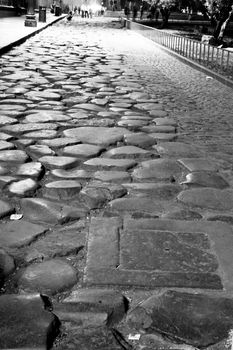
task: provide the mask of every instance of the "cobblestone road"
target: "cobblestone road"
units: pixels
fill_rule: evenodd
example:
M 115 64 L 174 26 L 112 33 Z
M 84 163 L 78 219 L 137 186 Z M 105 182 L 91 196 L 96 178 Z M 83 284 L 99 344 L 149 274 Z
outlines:
M 61 21 L 1 57 L 0 96 L 0 186 L 1 190 L 0 213 L 0 315 L 0 349 L 71 349 L 92 350 L 145 349 L 220 350 L 231 349 L 233 317 L 233 250 L 232 129 L 233 105 L 232 90 L 211 78 L 185 65 L 163 51 L 154 43 L 120 27 L 120 23 L 107 19 L 83 20 L 75 16 L 71 23 Z

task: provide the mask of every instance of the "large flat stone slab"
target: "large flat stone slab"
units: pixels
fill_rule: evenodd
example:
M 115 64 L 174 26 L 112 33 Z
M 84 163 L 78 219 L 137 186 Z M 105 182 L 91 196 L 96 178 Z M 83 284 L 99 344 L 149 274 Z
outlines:
M 194 188 L 196 189 L 191 189 L 183 191 L 179 194 L 177 198 L 182 202 L 191 206 L 196 207 L 223 211 L 227 211 L 233 209 L 233 189 L 227 189 L 223 190 L 212 188 Z
M 132 174 L 132 177 L 138 180 L 146 180 L 150 179 L 163 180 L 169 180 L 169 179 L 173 182 L 178 179 L 181 178 L 182 174 L 182 168 L 179 164 L 179 163 L 174 160 L 170 159 L 153 159 L 147 161 L 141 162 L 139 167 L 135 168 Z
M 1 316 L 0 321 L 0 331 L 1 335 L 0 340 L 0 349 L 25 349 L 46 350 L 51 347 L 53 341 L 57 334 L 58 334 L 59 324 L 57 317 L 45 309 L 44 302 L 39 294 L 26 294 L 22 295 L 2 295 L 0 298 L 0 312 Z
M 159 295 L 153 295 L 148 299 L 137 306 L 127 317 L 127 325 L 136 329 L 139 333 L 158 334 L 168 337 L 171 342 L 178 344 L 187 344 L 196 348 L 205 348 L 209 346 L 220 342 L 224 340 L 229 341 L 229 335 L 232 331 L 233 321 L 233 299 L 222 296 L 213 296 L 197 293 L 194 294 L 169 290 Z M 219 349 L 228 349 L 222 345 Z
M 118 127 L 120 128 L 112 127 L 114 128 L 100 127 L 80 127 L 78 128 L 68 129 L 63 132 L 64 136 L 67 137 L 75 138 L 80 141 L 84 143 L 94 144 L 99 145 L 109 145 L 114 144 L 118 141 L 121 141 L 125 135 L 130 133 L 127 129 Z
M 224 223 L 216 222 L 214 223 L 202 220 L 198 221 L 193 221 L 150 219 L 125 219 L 123 224 L 116 218 L 93 218 L 91 222 L 88 242 L 87 265 L 85 281 L 88 285 L 115 285 L 138 286 L 150 288 L 163 287 L 181 287 L 211 289 L 233 289 L 233 263 L 232 259 L 233 249 L 233 237 L 231 227 Z

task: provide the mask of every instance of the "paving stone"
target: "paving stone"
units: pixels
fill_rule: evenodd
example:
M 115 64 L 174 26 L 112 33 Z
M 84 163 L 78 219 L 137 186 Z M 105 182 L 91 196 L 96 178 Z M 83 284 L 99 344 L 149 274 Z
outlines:
M 112 326 L 113 324 L 118 322 L 125 316 L 127 300 L 120 292 L 112 290 L 106 289 L 101 289 L 96 288 L 92 289 L 80 289 L 71 293 L 69 297 L 65 298 L 62 303 L 54 305 L 54 313 L 58 316 L 60 320 L 74 320 L 74 315 L 77 314 L 78 319 L 78 314 L 82 313 L 84 315 L 88 313 L 94 315 L 95 313 L 100 312 L 107 312 L 107 324 Z
M 1 107 L 1 112 L 2 110 L 5 115 L 5 111 L 9 111 L 13 110 L 14 112 L 18 111 L 16 112 L 21 112 L 26 110 L 26 107 L 19 105 L 13 104 L 15 105 L 11 104 L 2 104 Z
M 218 171 L 220 166 L 220 164 L 214 160 L 206 158 L 184 158 L 177 160 L 190 171 Z
M 50 182 L 45 184 L 45 195 L 52 198 L 65 199 L 71 199 L 77 196 L 81 190 L 81 186 L 80 182 L 73 180 L 62 180 L 60 181 L 56 181 Z
M 72 254 L 77 256 L 80 251 L 85 247 L 86 231 L 81 231 L 77 229 L 64 230 L 60 229 L 61 230 L 56 230 L 51 232 L 41 239 L 31 244 L 30 248 L 24 260 L 28 263 L 35 261 L 39 261 L 44 260 L 50 258 L 66 256 Z
M 89 158 L 97 156 L 103 151 L 103 149 L 102 147 L 90 144 L 77 144 L 79 145 L 74 145 L 65 147 L 63 150 L 63 154 L 65 155 L 69 155 L 78 157 L 83 158 Z
M 146 134 L 144 133 L 133 133 L 135 134 L 127 135 L 126 135 L 124 139 L 125 139 L 125 143 L 128 145 L 132 145 L 143 148 L 148 148 L 151 146 L 156 144 L 156 141 L 152 138 Z
M 32 101 L 31 101 L 27 99 L 14 97 L 15 98 L 8 98 L 4 100 L 1 100 L 0 104 L 5 104 L 5 103 L 9 104 L 13 103 L 17 105 L 17 104 L 21 104 L 23 105 L 27 104 L 28 105 L 32 104 Z
M 196 293 L 195 294 L 169 290 L 159 295 L 155 295 L 151 297 L 137 307 L 128 315 L 127 322 L 139 330 L 140 329 L 147 333 L 159 333 L 163 335 L 168 336 L 170 340 L 176 343 L 185 343 L 200 348 L 206 347 L 210 345 L 215 344 L 228 337 L 229 332 L 232 328 L 233 321 L 232 316 L 233 303 L 232 299 L 220 296 L 212 296 Z
M 11 295 L 1 295 L 0 300 L 0 310 L 1 314 L 0 327 L 1 333 L 0 348 L 5 349 L 28 349 L 45 350 L 52 346 L 53 341 L 58 333 L 59 327 L 59 321 L 52 313 L 46 310 L 42 297 L 38 294 Z
M 130 159 L 119 159 L 101 158 L 93 158 L 83 163 L 84 165 L 93 168 L 102 168 L 113 169 L 115 168 L 120 169 L 127 170 L 133 167 L 137 164 L 134 160 Z
M 10 194 L 20 196 L 28 196 L 33 195 L 36 189 L 38 188 L 39 184 L 33 179 L 29 178 L 18 181 L 14 182 L 13 182 L 8 186 L 8 190 Z
M 121 183 L 125 181 L 131 181 L 131 177 L 130 174 L 124 171 L 116 171 L 110 170 L 108 171 L 96 171 L 93 176 L 94 179 L 106 182 L 116 182 Z
M 55 169 L 51 170 L 51 174 L 56 177 L 70 179 L 75 179 L 73 178 L 80 179 L 85 179 L 87 180 L 93 177 L 93 173 L 87 171 L 79 168 L 74 168 L 70 170 L 59 169 Z
M 90 111 L 99 112 L 103 110 L 103 107 L 100 107 L 99 105 L 88 103 L 80 103 L 82 104 L 77 104 L 73 106 L 73 108 L 82 109 Z
M 183 191 L 179 194 L 177 198 L 182 202 L 191 206 L 196 207 L 210 209 L 223 211 L 224 210 L 231 210 L 233 206 L 233 191 L 229 189 L 230 190 L 223 190 L 211 188 L 198 188 L 194 189 L 191 189 Z
M 48 260 L 41 263 L 37 263 L 23 269 L 23 271 L 19 271 L 17 278 L 18 282 L 18 287 L 23 290 L 29 292 L 38 292 L 53 295 L 57 293 L 65 290 L 71 287 L 78 282 L 77 273 L 75 269 L 64 260 L 56 258 L 52 260 Z
M 202 215 L 197 212 L 189 210 L 175 210 L 175 209 L 173 210 L 165 213 L 160 217 L 168 219 L 183 220 L 189 220 L 202 219 Z
M 191 157 L 189 158 L 197 157 L 195 158 L 201 157 L 201 153 L 195 146 L 188 144 L 180 142 L 170 143 L 172 142 L 163 142 L 162 144 L 156 145 L 154 147 L 157 151 L 158 153 L 162 155 L 166 155 L 170 157 L 180 157 L 178 158 L 185 157 Z
M 0 162 L 11 163 L 11 162 L 18 163 L 23 163 L 27 161 L 29 157 L 28 156 L 26 153 L 26 152 L 19 150 L 3 150 L 5 151 L 0 151 Z
M 24 137 L 32 139 L 38 139 L 51 138 L 55 138 L 57 135 L 57 131 L 55 130 L 37 130 L 39 131 L 35 131 L 27 133 L 24 134 Z
M 18 176 L 29 176 L 37 179 L 41 177 L 43 173 L 44 169 L 41 163 L 39 162 L 28 162 L 30 163 L 20 164 L 15 172 L 15 174 Z
M 0 166 L 0 175 L 4 175 L 8 173 L 8 169 L 5 167 L 1 165 Z
M 57 101 L 61 100 L 61 95 L 57 93 L 49 91 L 51 90 L 46 90 L 40 91 L 31 91 L 26 93 L 25 96 L 30 99 L 36 101 L 45 100 L 43 99 L 49 100 L 53 100 Z
M 55 155 L 55 152 L 50 148 L 46 145 L 30 145 L 27 149 L 27 151 L 30 155 L 32 158 L 44 156 L 51 156 Z
M 144 157 L 151 156 L 152 154 L 151 152 L 135 146 L 131 146 L 131 145 L 129 146 L 125 146 L 114 148 L 110 150 L 105 153 L 105 157 L 111 157 L 109 158 L 120 157 L 133 157 L 131 158 Z M 155 155 L 156 157 L 156 154 Z
M 121 141 L 125 135 L 130 133 L 127 129 L 121 128 L 93 127 L 80 127 L 78 128 L 68 129 L 63 132 L 64 136 L 67 137 L 72 137 L 84 143 L 89 143 L 99 145 L 109 145 L 114 144 L 118 141 Z
M 179 163 L 173 160 L 167 159 L 155 159 L 146 161 L 140 163 L 140 167 L 134 169 L 132 176 L 136 179 L 144 180 L 148 179 L 169 180 L 174 182 L 177 179 L 181 177 L 182 173 L 182 169 L 179 164 Z
M 15 262 L 12 256 L 9 255 L 4 249 L 0 248 L 0 285 L 1 287 L 3 283 L 5 278 L 12 273 L 15 269 Z
M 152 109 L 151 111 L 150 109 L 150 113 L 149 111 L 150 116 L 156 118 L 156 117 L 161 118 L 161 117 L 165 117 L 169 114 L 167 112 L 161 109 Z
M 9 132 L 15 134 L 17 134 L 35 131 L 38 130 L 54 130 L 58 128 L 58 125 L 54 123 L 28 123 L 26 124 L 21 124 L 7 125 L 0 128 L 1 131 L 5 132 Z
M 211 187 L 221 189 L 225 189 L 223 188 L 229 187 L 229 185 L 225 179 L 221 176 L 215 172 L 200 171 L 196 171 L 186 175 L 186 179 L 181 183 L 189 186 L 204 187 Z
M 39 141 L 39 143 L 43 145 L 47 145 L 48 147 L 57 148 L 61 148 L 65 146 L 69 146 L 74 144 L 78 144 L 79 143 L 77 139 L 73 138 L 59 137 L 61 138 L 48 139 L 44 139 Z
M 231 278 L 232 274 L 232 258 L 231 244 L 233 240 L 231 227 L 224 223 L 201 220 L 188 221 L 184 220 L 148 219 L 129 219 L 129 216 L 124 216 L 123 224 L 116 218 L 92 218 L 89 232 L 87 262 L 84 281 L 89 285 L 107 285 L 142 286 L 152 289 L 156 287 L 183 287 L 217 289 L 231 290 L 232 286 Z M 169 245 L 170 237 L 176 237 L 177 243 L 182 246 L 185 252 L 190 251 L 191 255 L 183 255 L 180 250 L 175 250 L 173 258 L 167 260 L 169 267 L 162 262 L 172 251 L 174 244 Z M 158 254 L 154 254 L 154 250 L 159 249 L 150 243 L 160 236 L 163 247 Z M 152 269 L 158 263 L 163 270 Z M 124 264 L 121 255 L 121 250 L 125 251 Z M 221 279 L 221 271 L 224 271 L 224 279 Z M 147 263 L 152 258 L 152 264 Z M 174 270 L 174 265 L 180 267 Z M 151 255 L 147 256 L 151 248 Z M 195 259 L 199 260 L 197 265 Z M 146 245 L 146 249 L 141 249 Z M 214 243 L 214 252 L 212 249 Z
M 121 127 L 127 127 L 131 130 L 136 130 L 142 127 L 143 127 L 148 124 L 148 122 L 143 120 L 135 120 L 132 119 L 128 120 L 122 120 L 118 121 L 117 125 Z
M 44 156 L 38 159 L 38 161 L 42 163 L 45 167 L 51 169 L 56 168 L 67 169 L 75 166 L 76 164 L 77 166 L 77 158 L 65 156 Z
M 158 103 L 148 102 L 146 103 L 139 103 L 134 106 L 135 108 L 144 110 L 148 111 L 153 110 L 161 110 L 162 108 L 162 104 Z
M 155 140 L 162 142 L 173 141 L 177 138 L 177 134 L 169 133 L 149 133 L 148 135 Z
M 13 118 L 5 116 L 0 116 L 0 125 L 13 124 L 17 123 L 17 120 Z
M 0 218 L 6 217 L 7 216 L 13 213 L 15 210 L 14 206 L 9 203 L 5 201 L 1 200 L 0 203 Z
M 177 125 L 177 123 L 173 118 L 169 117 L 158 118 L 160 117 L 153 119 L 153 122 L 157 125 L 159 126 L 164 125 L 168 125 L 176 127 Z
M 182 191 L 182 186 L 177 185 L 173 184 L 169 184 L 151 183 L 153 182 L 145 183 L 147 182 L 139 183 L 134 182 L 130 183 L 124 183 L 122 184 L 127 190 L 129 194 L 139 193 L 143 193 L 147 194 L 147 196 L 162 200 L 167 200 L 175 198 L 178 194 L 178 193 Z
M 9 176 L 0 176 L 0 187 L 1 189 L 5 188 L 5 186 L 15 181 L 18 181 L 18 178 L 17 177 Z
M 61 113 L 62 112 L 55 113 L 51 113 L 51 114 L 44 112 L 46 113 L 40 112 L 42 113 L 34 113 L 26 116 L 23 122 L 26 123 L 42 123 L 43 121 L 47 123 L 47 122 L 52 121 L 67 121 L 71 119 L 71 117 Z
M 12 140 L 13 136 L 2 132 L 0 132 L 0 140 L 8 141 Z
M 149 121 L 147 122 L 151 121 L 151 117 L 144 115 L 138 114 L 131 111 L 127 111 L 123 117 L 121 117 L 121 120 L 125 120 L 127 121 L 131 120 L 136 121 L 136 120 L 141 121 L 139 120 L 144 121 Z
M 140 129 L 144 132 L 151 133 L 174 133 L 176 132 L 176 128 L 174 126 L 166 125 L 151 125 L 147 126 L 144 126 Z
M 54 224 L 59 223 L 63 223 L 71 221 L 76 220 L 87 215 L 88 209 L 81 205 L 77 205 L 73 206 L 64 205 L 61 203 L 54 202 L 40 198 L 23 198 L 21 201 L 21 205 L 24 217 L 32 221 L 39 221 Z
M 21 247 L 29 244 L 40 236 L 44 234 L 46 232 L 46 228 L 40 225 L 30 223 L 24 220 L 20 220 L 18 221 L 11 221 L 0 224 L 0 238 L 1 246 L 6 247 Z
M 121 212 L 131 213 L 132 212 L 142 212 L 151 213 L 157 215 L 158 215 L 164 210 L 164 206 L 159 202 L 150 197 L 135 196 L 133 197 L 127 197 L 116 199 L 110 202 L 108 206 L 111 210 Z

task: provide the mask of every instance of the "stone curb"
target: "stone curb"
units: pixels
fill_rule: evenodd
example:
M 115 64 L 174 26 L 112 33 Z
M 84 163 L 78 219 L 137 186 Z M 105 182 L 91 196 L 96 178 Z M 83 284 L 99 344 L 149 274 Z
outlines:
M 184 57 L 161 45 L 151 39 L 144 37 L 147 40 L 152 41 L 155 45 L 159 46 L 162 50 L 181 61 L 182 62 L 199 71 L 210 76 L 215 79 L 233 89 L 233 81 L 209 69 L 201 65 L 196 62 Z M 124 18 L 122 18 L 123 21 L 132 22 Z M 139 33 L 135 32 L 135 34 L 140 35 Z M 126 29 L 130 30 L 134 29 L 128 28 Z
M 0 55 L 1 55 L 7 52 L 12 49 L 12 48 L 21 44 L 31 37 L 37 34 L 48 27 L 52 25 L 60 20 L 64 19 L 66 17 L 66 13 L 65 15 L 59 17 L 55 19 L 49 23 L 47 24 L 43 27 L 38 29 L 33 32 L 28 34 L 29 35 L 24 36 L 21 38 L 5 46 L 0 48 Z

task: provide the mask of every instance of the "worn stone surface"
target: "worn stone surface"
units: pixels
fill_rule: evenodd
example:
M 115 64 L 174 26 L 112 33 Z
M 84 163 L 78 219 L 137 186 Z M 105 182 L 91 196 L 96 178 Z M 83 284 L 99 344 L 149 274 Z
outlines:
M 31 162 L 27 163 L 20 165 L 16 171 L 16 175 L 21 176 L 29 176 L 35 178 L 40 178 L 42 174 L 43 170 L 43 167 L 41 163 L 39 162 Z
M 106 127 L 81 127 L 79 128 L 68 129 L 63 132 L 63 133 L 65 137 L 74 137 L 78 140 L 85 143 L 90 143 L 98 145 L 110 145 L 122 140 L 125 134 L 129 134 L 130 133 L 127 129 L 121 128 L 110 128 L 110 129 Z
M 162 155 L 166 155 L 170 157 L 174 157 L 178 158 L 189 157 L 191 158 L 196 157 L 201 157 L 201 154 L 199 150 L 194 146 L 187 143 L 177 142 L 173 143 L 167 142 L 163 142 L 162 144 L 156 145 L 154 147 L 157 151 L 158 153 Z
M 33 195 L 38 186 L 38 183 L 34 180 L 30 178 L 14 182 L 9 185 L 8 190 L 12 195 L 22 196 L 26 196 Z
M 45 184 L 45 195 L 49 197 L 56 198 L 66 199 L 70 199 L 78 195 L 81 189 L 81 185 L 80 182 L 73 180 L 62 180 L 60 181 L 55 181 Z
M 87 179 L 92 178 L 93 174 L 92 173 L 82 169 L 76 168 L 74 168 L 69 170 L 59 169 L 53 169 L 51 172 L 51 174 L 55 176 L 55 177 L 71 179 L 77 178 L 78 179 Z
M 92 158 L 92 159 L 85 161 L 84 164 L 92 169 L 93 168 L 103 168 L 110 169 L 114 168 L 127 170 L 133 167 L 137 164 L 135 160 L 131 159 L 121 159 L 101 158 Z
M 80 144 L 78 145 L 68 146 L 63 149 L 63 154 L 65 155 L 69 155 L 84 158 L 88 158 L 95 157 L 99 155 L 103 149 L 100 147 L 95 145 L 87 144 Z
M 86 234 L 85 230 L 79 228 L 75 228 L 67 230 L 61 228 L 53 231 L 49 233 L 42 239 L 36 241 L 31 244 L 31 248 L 28 252 L 25 257 L 25 261 L 28 262 L 39 261 L 50 258 L 66 256 L 73 254 L 77 254 L 84 248 L 85 244 L 85 238 Z
M 229 186 L 229 185 L 225 179 L 218 174 L 214 172 L 200 171 L 196 171 L 186 175 L 186 179 L 181 183 L 189 186 L 200 187 L 211 187 L 221 189 L 223 189 Z
M 125 316 L 126 312 L 126 306 L 127 302 L 126 299 L 120 292 L 109 289 L 99 289 L 95 288 L 93 289 L 82 289 L 75 291 L 73 291 L 69 297 L 65 298 L 61 305 L 57 304 L 54 308 L 54 312 L 60 319 L 74 321 L 77 319 L 73 316 L 76 314 L 79 321 L 82 316 L 79 314 L 91 314 L 93 318 L 96 313 L 107 313 L 107 317 L 105 321 L 110 327 L 117 323 Z
M 45 305 L 39 294 L 34 294 L 14 295 L 2 295 L 0 298 L 0 314 L 1 312 L 0 327 L 1 332 L 0 345 L 0 349 L 38 349 L 45 350 L 52 345 L 54 338 L 58 334 L 59 322 L 57 318 L 50 312 L 45 309 Z
M 120 157 L 125 158 L 123 157 L 130 158 L 128 157 L 136 158 L 141 157 L 145 158 L 152 155 L 152 153 L 141 148 L 134 146 L 124 146 L 120 147 L 114 148 L 109 151 L 105 153 L 105 157 L 111 157 L 115 158 Z M 156 157 L 156 154 L 155 155 Z
M 7 216 L 13 213 L 15 210 L 14 206 L 9 203 L 5 201 L 0 201 L 0 218 L 2 218 Z M 0 184 L 1 182 L 1 176 L 0 178 Z
M 0 238 L 1 246 L 6 247 L 19 247 L 30 244 L 30 243 L 38 237 L 46 232 L 46 228 L 40 225 L 31 223 L 23 220 L 19 220 L 21 221 L 12 221 L 0 224 Z
M 44 157 L 39 158 L 39 162 L 41 162 L 45 167 L 50 169 L 57 168 L 65 169 L 73 167 L 77 164 L 77 158 L 73 157 L 59 156 L 42 156 Z
M 177 198 L 182 202 L 191 206 L 196 207 L 211 209 L 223 211 L 224 210 L 231 210 L 233 206 L 233 192 L 231 189 L 227 190 L 223 190 L 208 188 L 197 188 L 183 191 L 179 194 Z
M 206 347 L 211 344 L 215 344 L 228 337 L 229 332 L 231 331 L 233 322 L 232 317 L 233 301 L 229 298 L 211 296 L 203 294 L 196 294 L 173 291 L 171 290 L 158 295 L 153 296 L 141 304 L 128 315 L 127 322 L 138 330 L 142 329 L 148 333 L 159 333 L 167 337 L 175 343 L 185 343 L 199 348 Z
M 73 286 L 78 281 L 77 274 L 76 270 L 64 260 L 56 258 L 56 259 L 46 261 L 41 263 L 37 263 L 25 268 L 23 271 L 19 271 L 17 279 L 18 288 L 28 292 L 38 292 L 47 294 L 52 295 L 65 290 L 68 288 Z
M 55 202 L 40 198 L 24 198 L 21 200 L 21 204 L 24 217 L 36 222 L 39 221 L 54 224 L 59 223 L 63 223 L 78 219 L 81 217 L 85 217 L 88 211 L 84 206 L 80 205 L 71 206 L 60 203 Z
M 23 163 L 27 161 L 28 157 L 28 156 L 26 153 L 26 152 L 19 150 L 6 150 L 4 151 L 0 151 L 0 162 L 6 162 Z
M 131 177 L 129 173 L 125 171 L 118 171 L 111 170 L 107 171 L 96 171 L 93 176 L 94 179 L 106 182 L 108 181 L 111 182 L 116 182 L 121 183 L 125 181 L 130 181 L 131 179 Z
M 165 180 L 169 180 L 169 178 L 172 183 L 178 179 L 182 176 L 182 169 L 178 163 L 176 161 L 168 159 L 155 159 L 146 161 L 140 163 L 140 167 L 134 169 L 132 176 L 136 179 L 143 180 L 152 179 Z
M 206 158 L 182 158 L 178 160 L 182 165 L 183 165 L 190 171 L 217 171 L 220 167 L 220 163 L 216 162 L 216 160 L 214 160 Z

